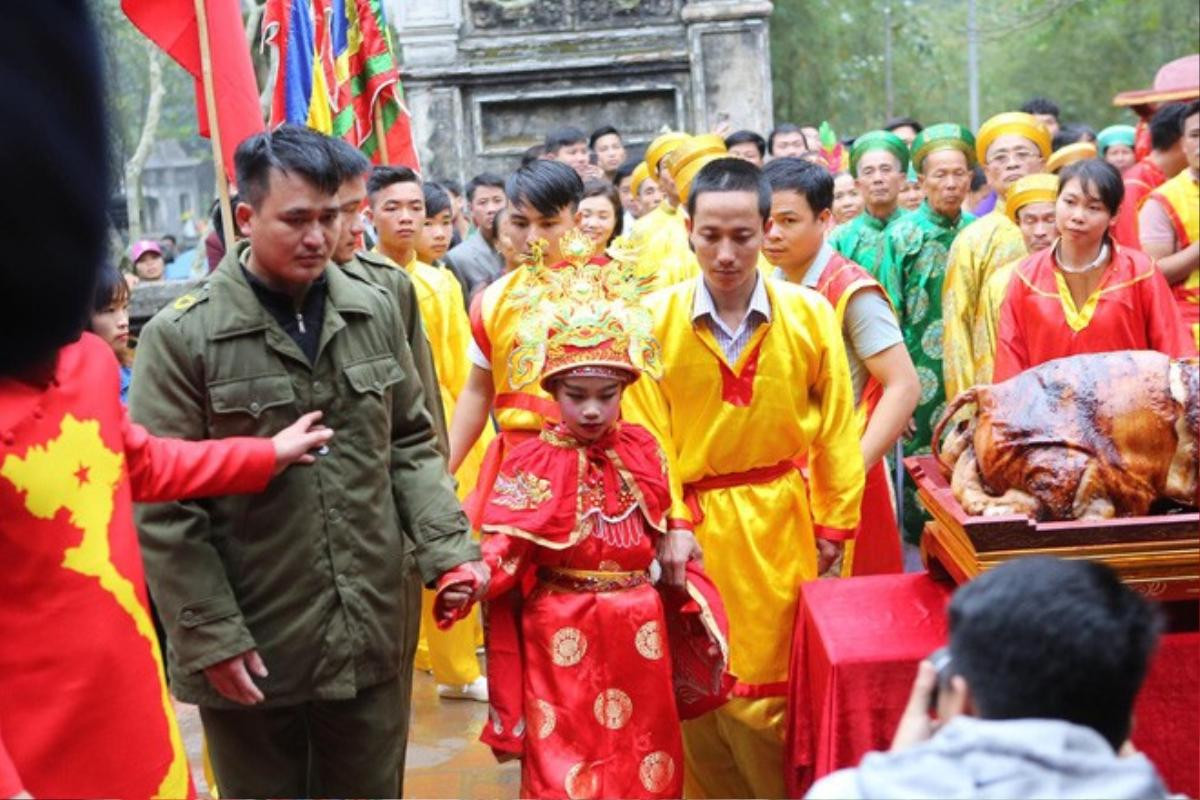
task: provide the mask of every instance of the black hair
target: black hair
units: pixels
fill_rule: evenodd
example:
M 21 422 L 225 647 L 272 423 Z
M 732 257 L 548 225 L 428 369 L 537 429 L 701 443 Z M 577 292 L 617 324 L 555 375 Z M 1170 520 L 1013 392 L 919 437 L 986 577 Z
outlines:
M 108 242 L 106 214 L 110 196 L 110 161 L 102 80 L 104 74 L 89 4 L 71 0 L 47 0 L 7 5 L 0 31 L 0 67 L 7 78 L 0 82 L 0 108 L 10 122 L 0 127 L 0 172 L 11 186 L 21 186 L 21 192 L 6 192 L 0 201 L 4 222 L 14 234 L 6 240 L 6 266 L 0 270 L 0 376 L 18 375 L 35 366 L 48 363 L 58 349 L 77 339 L 88 319 L 98 272 L 104 262 Z M 56 224 L 45 208 L 63 212 Z
M 520 164 L 521 168 L 535 161 L 542 158 L 546 151 L 544 145 L 540 144 L 535 144 L 526 149 L 522 155 Z
M 373 198 L 378 192 L 392 185 L 400 183 L 414 183 L 420 186 L 422 182 L 413 170 L 404 166 L 384 166 L 380 165 L 373 168 L 369 176 L 367 184 L 368 196 Z
M 1124 196 L 1124 184 L 1120 172 L 1105 160 L 1098 158 L 1093 158 L 1075 162 L 1063 168 L 1059 175 L 1059 181 L 1057 194 L 1061 194 L 1068 182 L 1077 179 L 1085 192 L 1093 188 L 1111 216 L 1115 216 Z
M 611 125 L 605 125 L 595 129 L 590 135 L 588 139 L 588 148 L 594 150 L 596 141 L 603 136 L 616 134 L 621 139 L 620 133 L 616 128 Z
M 561 148 L 578 143 L 584 143 L 588 142 L 588 136 L 581 129 L 571 126 L 565 126 L 553 130 L 548 133 L 544 142 L 544 154 L 555 155 Z
M 445 211 L 451 210 L 451 199 L 449 194 L 441 184 L 430 181 L 423 184 L 423 191 L 426 217 L 430 218 Z
M 622 234 L 623 230 L 624 215 L 619 193 L 615 186 L 607 181 L 595 180 L 589 180 L 584 186 L 581 200 L 591 197 L 605 197 L 613 207 L 615 222 L 613 231 L 609 238 L 609 242 Z
M 344 182 L 364 175 L 371 170 L 371 162 L 360 150 L 341 138 L 329 137 L 326 142 L 330 148 L 332 159 L 341 176 L 340 181 Z
M 1163 151 L 1170 149 L 1181 139 L 1183 126 L 1187 116 L 1188 104 L 1181 102 L 1171 102 L 1165 104 L 1158 109 L 1150 119 L 1148 125 L 1151 141 L 1151 145 L 1154 150 Z
M 770 217 L 771 199 L 771 187 L 763 173 L 757 166 L 746 160 L 734 157 L 722 157 L 709 162 L 698 173 L 692 182 L 687 202 L 687 210 L 690 216 L 694 218 L 697 201 L 702 194 L 713 192 L 749 192 L 757 195 L 759 216 L 764 220 Z
M 497 212 L 493 217 L 491 225 L 491 240 L 493 243 L 497 241 L 499 233 L 499 228 L 501 217 L 507 214 L 509 209 L 505 206 L 497 211 Z
M 976 165 L 972 170 L 971 176 L 970 191 L 975 192 L 983 188 L 988 182 L 986 171 L 980 165 Z
M 799 132 L 804 139 L 807 147 L 807 137 L 805 137 L 800 127 L 792 123 L 780 123 L 772 130 L 767 138 L 767 153 L 774 155 L 774 145 L 775 139 L 778 135 L 786 133 L 794 133 Z
M 882 129 L 886 131 L 894 131 L 901 127 L 911 127 L 915 133 L 919 133 L 923 130 L 923 126 L 914 118 L 905 116 L 895 117 L 888 120 L 884 125 Z
M 1057 120 L 1060 115 L 1060 110 L 1058 105 L 1047 98 L 1039 96 L 1035 96 L 1021 106 L 1020 111 L 1030 114 L 1035 115 L 1039 114 L 1052 116 Z
M 1147 603 L 1133 590 L 1123 585 L 1110 568 L 1097 562 L 1036 557 L 1007 561 L 958 588 L 948 608 L 952 670 L 967 680 L 979 716 L 986 719 L 1054 718 L 1094 729 L 1117 751 L 1128 737 L 1133 705 L 1158 638 L 1160 622 Z
M 275 169 L 287 174 L 297 174 L 323 194 L 334 195 L 342 183 L 343 177 L 335 162 L 326 136 L 301 125 L 285 124 L 273 131 L 255 134 L 245 139 L 237 146 L 234 157 L 238 188 L 243 200 L 257 210 L 268 192 L 271 169 Z
M 618 167 L 613 176 L 613 184 L 618 185 L 626 178 L 630 177 L 639 164 L 643 160 L 640 158 L 634 158 L 626 161 Z
M 1083 123 L 1063 123 L 1053 137 L 1051 148 L 1052 152 L 1068 145 L 1084 141 L 1094 142 L 1096 138 L 1095 130 Z
M 772 192 L 791 190 L 804 196 L 814 216 L 832 207 L 834 190 L 834 177 L 826 167 L 803 159 L 792 157 L 786 157 L 773 160 L 766 165 L 762 171 L 770 186 Z
M 725 143 L 727 150 L 738 144 L 750 143 L 758 150 L 760 157 L 766 156 L 767 146 L 766 140 L 760 135 L 753 131 L 743 129 L 734 132 L 725 138 Z
M 481 187 L 497 188 L 503 190 L 505 184 L 503 178 L 496 174 L 488 172 L 484 172 L 473 177 L 467 184 L 465 190 L 465 195 L 469 203 L 473 202 L 476 190 Z
M 538 159 L 520 168 L 507 178 L 505 189 L 507 199 L 510 205 L 527 204 L 543 215 L 554 215 L 564 208 L 575 209 L 583 193 L 583 182 L 574 169 L 559 161 Z
M 161 236 L 161 241 L 165 241 L 169 240 L 173 244 L 177 244 L 178 242 L 177 238 L 174 234 L 168 233 Z
M 123 300 L 127 302 L 131 295 L 130 288 L 124 277 L 115 266 L 104 265 L 98 272 L 91 309 L 92 313 L 98 313 Z
M 458 197 L 463 197 L 463 191 L 462 186 L 457 180 L 446 178 L 439 178 L 432 182 L 437 184 L 447 192 Z

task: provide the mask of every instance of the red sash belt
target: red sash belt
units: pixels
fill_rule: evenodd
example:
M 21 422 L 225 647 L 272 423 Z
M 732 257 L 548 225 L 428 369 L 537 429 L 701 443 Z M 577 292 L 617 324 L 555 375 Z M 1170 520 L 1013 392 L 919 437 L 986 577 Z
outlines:
M 775 481 L 800 468 L 794 460 L 783 460 L 773 465 L 753 468 L 745 471 L 710 476 L 685 484 L 683 488 L 683 499 L 692 516 L 694 524 L 700 524 L 704 517 L 699 505 L 698 492 L 741 486 L 767 484 Z

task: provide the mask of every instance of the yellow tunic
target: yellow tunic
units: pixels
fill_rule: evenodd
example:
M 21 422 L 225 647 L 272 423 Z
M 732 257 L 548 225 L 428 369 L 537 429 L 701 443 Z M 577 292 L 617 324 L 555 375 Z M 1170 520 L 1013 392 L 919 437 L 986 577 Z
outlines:
M 993 211 L 967 226 L 955 239 L 950 249 L 943 290 L 943 367 L 947 399 L 951 399 L 978 382 L 975 376 L 975 358 L 972 335 L 978 306 L 985 282 L 997 268 L 1025 255 L 1026 247 L 1020 229 L 1008 218 L 1001 198 Z
M 972 338 L 972 348 L 974 363 L 974 381 L 975 385 L 991 383 L 993 373 L 1001 306 L 1006 295 L 1011 277 L 1018 264 L 1022 261 L 1023 257 L 1014 260 L 995 270 L 985 282 L 978 302 Z
M 700 271 L 695 255 L 690 248 L 686 226 L 686 212 L 664 202 L 635 223 L 631 241 L 632 245 L 638 249 L 637 264 L 639 276 L 650 276 L 654 279 L 652 289 L 661 289 L 698 276 Z
M 465 386 L 470 365 L 466 359 L 470 330 L 460 285 L 450 272 L 418 261 L 415 254 L 403 268 L 412 278 L 425 331 L 429 339 L 446 420 L 452 419 L 457 398 Z M 432 668 L 437 682 L 456 686 L 470 683 L 481 675 L 475 651 L 474 631 L 471 625 L 462 625 L 443 631 L 427 622 L 432 612 L 433 592 L 423 588 L 420 640 L 416 662 L 419 668 Z M 489 425 L 471 449 L 455 474 L 459 499 L 464 499 L 475 485 L 486 447 L 494 435 Z M 389 258 L 387 263 L 400 267 Z
M 816 577 L 814 524 L 826 529 L 821 535 L 846 534 L 857 526 L 864 479 L 857 418 L 844 346 L 835 313 L 825 300 L 808 288 L 772 281 L 766 283 L 772 318 L 757 328 L 731 371 L 709 328 L 691 320 L 698 281 L 689 281 L 652 295 L 647 305 L 654 310 L 656 335 L 663 346 L 664 374 L 659 382 L 643 377 L 627 390 L 623 407 L 627 418 L 647 426 L 662 444 L 669 469 L 673 502 L 671 519 L 695 521 L 684 500 L 684 485 L 704 479 L 770 467 L 808 456 L 809 486 L 794 469 L 768 482 L 697 491 L 703 520 L 694 526 L 708 572 L 720 590 L 730 618 L 731 668 L 750 697 L 784 693 L 799 583 Z

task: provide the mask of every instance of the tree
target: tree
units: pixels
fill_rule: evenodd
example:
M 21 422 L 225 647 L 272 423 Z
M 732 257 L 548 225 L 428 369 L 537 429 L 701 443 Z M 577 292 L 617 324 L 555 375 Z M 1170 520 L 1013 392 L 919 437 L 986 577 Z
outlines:
M 128 235 L 131 242 L 140 239 L 142 234 L 141 215 L 141 176 L 145 163 L 156 140 L 163 99 L 166 92 L 162 76 L 162 56 L 156 46 L 147 41 L 145 48 L 147 53 L 149 97 L 140 135 L 135 150 L 124 166 L 124 179 L 128 225 Z

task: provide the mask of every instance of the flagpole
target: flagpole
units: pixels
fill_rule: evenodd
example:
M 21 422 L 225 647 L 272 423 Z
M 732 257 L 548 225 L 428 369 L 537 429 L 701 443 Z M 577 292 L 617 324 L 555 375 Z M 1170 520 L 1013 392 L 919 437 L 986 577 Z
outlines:
M 382 113 L 382 106 L 383 98 L 381 97 L 374 107 L 374 130 L 377 142 L 377 149 L 380 154 L 380 165 L 388 165 L 390 161 L 387 149 L 387 143 Z
M 194 4 L 197 23 L 201 65 L 202 80 L 208 119 L 222 219 L 226 252 L 233 250 L 235 239 L 233 218 L 227 177 L 225 173 L 215 96 L 206 8 L 206 0 L 194 0 Z

